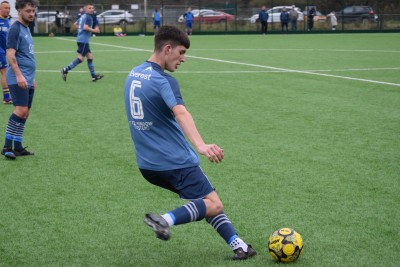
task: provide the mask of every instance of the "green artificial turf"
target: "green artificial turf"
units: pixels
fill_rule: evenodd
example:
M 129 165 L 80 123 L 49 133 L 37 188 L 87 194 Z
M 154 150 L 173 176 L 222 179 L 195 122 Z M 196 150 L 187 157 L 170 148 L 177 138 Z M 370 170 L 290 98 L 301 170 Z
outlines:
M 0 266 L 277 266 L 267 252 L 267 240 L 270 233 L 281 227 L 293 227 L 303 236 L 305 250 L 295 266 L 399 266 L 400 181 L 400 36 L 396 34 L 320 34 L 316 35 L 288 35 L 192 36 L 185 63 L 173 74 L 179 81 L 184 100 L 206 142 L 219 144 L 225 151 L 225 161 L 215 166 L 202 157 L 201 166 L 212 181 L 224 203 L 225 211 L 245 241 L 251 243 L 259 255 L 246 262 L 231 262 L 231 250 L 205 221 L 173 227 L 171 240 L 167 242 L 156 239 L 153 232 L 143 222 L 144 212 L 151 211 L 161 214 L 185 203 L 175 195 L 148 184 L 137 170 L 134 152 L 124 108 L 123 93 L 126 75 L 133 66 L 140 64 L 150 56 L 153 44 L 152 36 L 100 37 L 92 38 L 95 70 L 106 77 L 93 84 L 85 62 L 69 73 L 67 82 L 62 81 L 60 71 L 76 57 L 76 44 L 73 38 L 34 38 L 37 63 L 37 89 L 30 117 L 27 122 L 23 141 L 36 155 L 11 161 L 0 157 Z M 4 132 L 12 107 L 0 105 L 0 132 Z

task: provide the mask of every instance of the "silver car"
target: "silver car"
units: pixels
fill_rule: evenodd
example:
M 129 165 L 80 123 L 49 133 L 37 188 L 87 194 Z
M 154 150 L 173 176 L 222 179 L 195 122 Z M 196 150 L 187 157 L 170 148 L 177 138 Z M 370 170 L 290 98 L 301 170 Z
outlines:
M 123 10 L 107 10 L 97 15 L 97 19 L 100 25 L 103 24 L 116 24 L 123 25 L 129 23 L 134 23 L 135 21 L 133 14 L 131 12 Z

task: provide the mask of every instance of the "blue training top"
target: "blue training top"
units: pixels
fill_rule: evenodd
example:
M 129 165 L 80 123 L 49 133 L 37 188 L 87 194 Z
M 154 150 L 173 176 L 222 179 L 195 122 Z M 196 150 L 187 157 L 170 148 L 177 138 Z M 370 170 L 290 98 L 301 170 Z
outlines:
M 19 67 L 23 75 L 27 81 L 29 86 L 33 86 L 36 67 L 36 62 L 34 54 L 34 45 L 32 37 L 29 28 L 25 26 L 18 21 L 14 22 L 9 30 L 7 41 L 7 49 L 11 48 L 16 50 L 15 56 Z M 7 69 L 6 79 L 8 84 L 11 85 L 17 84 L 16 76 L 10 65 L 9 65 Z
M 8 18 L 4 18 L 0 17 L 0 54 L 4 54 L 6 53 L 7 37 L 8 31 L 10 27 Z
M 158 64 L 147 61 L 131 70 L 126 80 L 124 96 L 126 111 L 132 138 L 134 142 L 137 162 L 139 168 L 148 170 L 161 171 L 185 168 L 199 165 L 199 158 L 193 148 L 185 138 L 184 133 L 175 119 L 172 108 L 179 104 L 185 105 L 181 95 L 179 84 L 175 78 L 164 72 Z
M 92 28 L 93 24 L 93 19 L 92 15 L 87 14 L 83 14 L 80 18 L 78 22 L 78 27 L 77 42 L 80 43 L 89 43 L 90 38 L 92 34 L 91 32 L 84 30 L 84 26 L 85 24 Z
M 194 17 L 193 13 L 189 11 L 187 12 L 182 16 L 185 18 L 186 22 L 192 22 Z

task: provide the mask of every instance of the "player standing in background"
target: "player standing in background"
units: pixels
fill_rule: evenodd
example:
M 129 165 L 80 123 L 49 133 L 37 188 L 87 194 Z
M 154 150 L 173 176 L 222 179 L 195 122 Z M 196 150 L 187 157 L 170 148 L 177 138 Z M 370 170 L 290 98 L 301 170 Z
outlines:
M 188 7 L 187 11 L 185 12 L 183 16 L 185 20 L 186 32 L 189 35 L 193 34 L 192 33 L 193 22 L 194 16 L 192 12 L 190 11 L 192 10 L 191 7 Z
M 255 250 L 238 237 L 236 230 L 224 212 L 222 202 L 208 178 L 199 166 L 199 158 L 194 149 L 185 138 L 187 137 L 199 153 L 207 157 L 210 162 L 219 163 L 224 159 L 224 151 L 215 144 L 206 144 L 198 131 L 191 115 L 186 108 L 181 94 L 179 85 L 175 78 L 168 74 L 164 70 L 174 72 L 185 59 L 186 50 L 190 47 L 190 42 L 186 34 L 175 26 L 163 26 L 156 32 L 154 51 L 148 61 L 132 69 L 126 80 L 124 97 L 126 110 L 132 138 L 134 143 L 138 167 L 146 180 L 157 186 L 170 190 L 189 202 L 184 205 L 166 213 L 161 216 L 148 212 L 145 217 L 145 223 L 153 228 L 158 238 L 165 240 L 170 239 L 170 226 L 184 224 L 205 219 L 214 228 L 233 250 L 234 254 L 233 260 L 244 260 L 257 254 Z
M 3 104 L 12 104 L 12 100 L 10 96 L 8 85 L 6 79 L 6 73 L 8 64 L 6 58 L 6 46 L 8 31 L 10 27 L 9 20 L 10 9 L 10 5 L 8 1 L 4 1 L 0 3 L 0 64 L 1 78 L 1 82 L 3 94 Z
M 162 15 L 161 13 L 156 7 L 153 13 L 152 12 L 153 23 L 153 27 L 155 34 L 156 32 L 160 27 L 161 25 L 161 21 Z
M 91 52 L 89 43 L 92 33 L 99 33 L 100 31 L 98 25 L 93 29 L 93 19 L 92 15 L 94 11 L 94 7 L 91 3 L 84 6 L 85 15 L 84 13 L 77 22 L 78 26 L 77 43 L 78 48 L 77 52 L 79 56 L 74 60 L 66 67 L 61 70 L 62 78 L 66 82 L 68 72 L 79 64 L 82 63 L 85 57 L 87 58 L 87 65 L 89 69 L 93 83 L 101 79 L 105 76 L 95 73 L 93 62 L 93 56 Z
M 18 156 L 34 155 L 22 146 L 22 142 L 26 121 L 29 115 L 36 86 L 36 82 L 34 78 L 36 67 L 36 62 L 34 54 L 34 46 L 32 37 L 28 26 L 35 18 L 35 13 L 38 2 L 37 0 L 17 0 L 15 6 L 18 11 L 19 16 L 17 21 L 10 27 L 7 40 L 7 59 L 9 63 L 6 76 L 12 97 L 14 106 L 14 110 L 9 119 L 6 129 L 5 144 L 1 152 L 7 159 L 14 159 Z

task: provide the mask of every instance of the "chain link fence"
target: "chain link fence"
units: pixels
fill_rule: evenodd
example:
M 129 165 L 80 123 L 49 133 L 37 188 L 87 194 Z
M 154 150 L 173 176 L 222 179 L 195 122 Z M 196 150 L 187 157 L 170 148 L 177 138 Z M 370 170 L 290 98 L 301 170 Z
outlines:
M 184 29 L 185 25 L 182 16 L 190 5 L 195 16 L 193 27 L 193 34 L 222 33 L 258 33 L 262 29 L 257 15 L 261 11 L 261 6 L 250 6 L 242 1 L 230 1 L 222 0 L 204 1 L 198 0 L 185 5 L 176 5 L 174 1 L 143 1 L 136 4 L 124 3 L 116 5 L 109 5 L 95 4 L 99 24 L 102 34 L 112 34 L 115 26 L 120 25 L 124 32 L 132 35 L 139 34 L 154 34 L 152 14 L 156 8 L 162 12 L 162 24 L 175 25 Z M 289 6 L 287 1 L 270 0 L 265 2 L 270 18 L 268 24 L 268 33 L 280 33 L 282 29 L 279 16 L 284 5 L 289 9 L 294 5 L 301 12 L 297 22 L 297 30 L 291 32 L 308 32 L 310 27 L 307 12 L 312 7 L 316 8 L 317 14 L 313 20 L 312 32 L 328 32 L 332 30 L 331 16 L 326 16 L 334 10 L 337 20 L 336 32 L 355 31 L 400 31 L 400 11 L 400 7 L 396 6 L 391 10 L 384 9 L 378 5 L 372 6 L 365 6 L 363 1 L 353 1 L 354 5 L 344 6 L 337 3 L 318 5 L 318 1 L 303 0 L 293 1 Z M 72 26 L 68 30 L 69 22 L 75 22 L 82 5 L 76 4 L 69 5 L 41 5 L 38 9 L 34 32 L 38 34 L 76 34 L 76 29 Z M 61 13 L 61 27 L 55 26 L 55 13 L 58 9 Z M 117 15 L 111 12 L 121 10 Z M 109 12 L 104 16 L 100 16 L 104 12 Z M 71 15 L 66 16 L 67 12 Z

